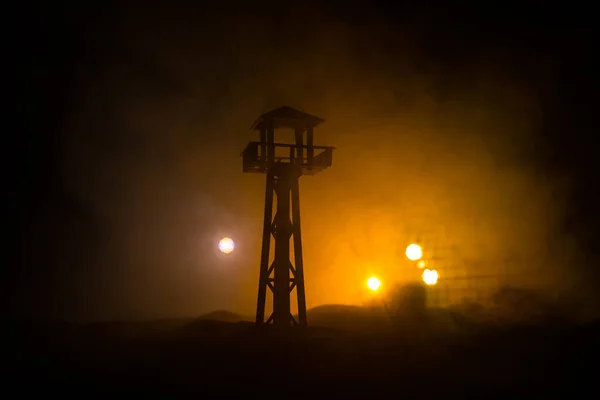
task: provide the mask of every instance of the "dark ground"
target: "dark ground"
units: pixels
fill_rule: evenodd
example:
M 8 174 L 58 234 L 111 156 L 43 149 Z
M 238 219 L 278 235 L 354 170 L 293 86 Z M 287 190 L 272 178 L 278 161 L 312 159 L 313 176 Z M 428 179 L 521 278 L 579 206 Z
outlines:
M 598 322 L 576 327 L 547 328 L 539 326 L 485 329 L 458 333 L 432 329 L 410 332 L 406 329 L 341 329 L 313 326 L 304 331 L 280 332 L 270 329 L 259 329 L 249 322 L 235 323 L 201 319 L 193 321 L 117 322 L 80 325 L 61 323 L 13 323 L 4 327 L 9 357 L 3 357 L 8 364 L 8 386 L 18 390 L 12 393 L 78 393 L 82 395 L 140 393 L 187 397 L 194 395 L 220 396 L 265 394 L 280 397 L 312 397 L 324 394 L 398 397 L 411 396 L 428 398 L 452 394 L 471 397 L 538 396 L 573 397 L 589 393 L 598 361 L 594 346 L 600 331 Z

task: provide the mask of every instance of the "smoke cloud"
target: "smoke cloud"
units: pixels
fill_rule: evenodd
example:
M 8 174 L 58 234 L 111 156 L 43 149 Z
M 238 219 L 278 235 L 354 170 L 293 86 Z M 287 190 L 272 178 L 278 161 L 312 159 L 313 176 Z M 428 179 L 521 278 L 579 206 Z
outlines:
M 74 284 L 67 294 L 79 300 L 69 315 L 132 318 L 197 315 L 218 308 L 252 314 L 255 307 L 264 196 L 264 176 L 242 174 L 240 154 L 248 141 L 257 139 L 247 129 L 258 115 L 285 104 L 327 119 L 316 131 L 315 144 L 336 146 L 333 167 L 321 174 L 301 179 L 301 200 L 308 307 L 329 303 L 357 304 L 363 300 L 366 279 L 372 274 L 381 276 L 384 285 L 415 279 L 415 268 L 407 265 L 403 255 L 406 244 L 421 240 L 425 251 L 470 274 L 504 274 L 515 283 L 565 290 L 575 285 L 568 269 L 577 258 L 577 246 L 560 232 L 569 180 L 540 173 L 540 137 L 543 115 L 542 93 L 516 73 L 505 48 L 493 47 L 445 63 L 428 51 L 425 34 L 417 23 L 398 29 L 385 19 L 366 16 L 358 26 L 345 22 L 316 7 L 308 7 L 282 25 L 259 13 L 227 17 L 218 13 L 196 14 L 170 10 L 121 11 L 114 18 L 114 31 L 87 36 L 88 58 L 78 71 L 62 147 L 65 186 L 91 209 L 104 238 L 98 251 L 85 253 L 69 263 L 77 264 L 72 282 L 95 282 Z M 214 252 L 221 236 L 233 236 L 238 248 L 229 258 Z M 83 227 L 76 236 L 95 240 Z M 538 79 L 548 79 L 549 71 L 540 69 Z M 65 241 L 63 252 L 68 253 L 73 242 Z

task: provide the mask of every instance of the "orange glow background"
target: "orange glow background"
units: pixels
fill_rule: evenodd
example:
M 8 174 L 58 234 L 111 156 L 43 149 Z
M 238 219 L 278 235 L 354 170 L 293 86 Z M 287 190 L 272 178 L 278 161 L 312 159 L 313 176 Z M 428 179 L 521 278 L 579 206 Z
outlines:
M 143 15 L 126 11 L 114 29 L 119 40 L 101 68 L 84 70 L 75 79 L 72 110 L 64 125 L 62 168 L 65 187 L 93 211 L 96 232 L 81 222 L 60 223 L 62 242 L 52 249 L 70 270 L 61 277 L 61 293 L 70 299 L 71 315 L 99 318 L 149 318 L 171 316 L 192 316 L 222 308 L 253 316 L 256 305 L 265 190 L 265 176 L 242 173 L 240 153 L 256 136 L 247 130 L 258 115 L 285 104 L 326 119 L 315 131 L 315 144 L 334 146 L 333 167 L 315 176 L 301 178 L 300 187 L 307 307 L 333 303 L 360 304 L 369 299 L 366 281 L 373 274 L 382 280 L 382 292 L 396 283 L 420 280 L 422 272 L 403 254 L 408 243 L 422 243 L 425 259 L 439 259 L 427 267 L 440 271 L 440 285 L 447 277 L 463 275 L 497 275 L 505 278 L 478 282 L 484 292 L 507 282 L 539 288 L 554 296 L 577 296 L 586 278 L 572 273 L 572 266 L 583 262 L 577 243 L 560 228 L 570 182 L 559 175 L 548 175 L 537 167 L 541 118 L 540 95 L 533 81 L 522 81 L 510 66 L 498 62 L 507 50 L 493 47 L 464 59 L 453 74 L 439 69 L 439 63 L 423 49 L 419 30 L 397 30 L 382 18 L 365 16 L 361 26 L 353 26 L 309 10 L 299 12 L 288 31 L 268 24 L 261 15 L 223 18 L 213 15 L 183 15 L 175 10 L 150 10 Z M 226 256 L 217 251 L 218 241 L 227 235 L 235 240 L 236 250 Z M 208 23 L 219 35 L 202 35 L 194 29 Z M 31 249 L 31 263 L 42 265 L 46 256 Z M 290 38 L 286 47 L 274 39 L 273 31 Z M 171 19 L 178 22 L 177 30 L 160 22 Z M 311 19 L 310 29 L 298 29 Z M 34 293 L 23 293 L 22 298 L 34 298 Z M 540 65 L 540 79 L 548 72 Z M 89 37 L 90 46 L 101 39 Z

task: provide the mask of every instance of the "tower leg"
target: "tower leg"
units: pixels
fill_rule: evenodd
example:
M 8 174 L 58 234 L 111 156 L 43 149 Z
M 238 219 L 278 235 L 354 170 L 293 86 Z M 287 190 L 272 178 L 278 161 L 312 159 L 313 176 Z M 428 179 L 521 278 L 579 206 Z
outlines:
M 294 251 L 295 277 L 297 296 L 297 300 L 299 325 L 305 327 L 307 323 L 305 289 L 303 267 L 303 258 L 301 232 L 300 213 L 299 188 L 299 179 L 295 178 L 291 186 L 292 202 L 293 238 L 294 244 Z
M 266 302 L 266 296 L 269 277 L 269 266 L 270 246 L 272 230 L 272 221 L 273 203 L 275 179 L 273 175 L 269 173 L 266 179 L 266 185 L 265 206 L 263 232 L 261 256 L 258 295 L 256 317 L 256 323 L 260 325 L 264 323 L 264 318 Z
M 277 197 L 277 212 L 275 218 L 275 242 L 274 277 L 274 287 L 273 324 L 279 326 L 289 326 L 291 323 L 290 302 L 290 271 L 291 267 L 290 256 L 290 241 L 293 231 L 293 227 L 290 218 L 290 180 L 287 174 L 277 179 L 275 190 Z

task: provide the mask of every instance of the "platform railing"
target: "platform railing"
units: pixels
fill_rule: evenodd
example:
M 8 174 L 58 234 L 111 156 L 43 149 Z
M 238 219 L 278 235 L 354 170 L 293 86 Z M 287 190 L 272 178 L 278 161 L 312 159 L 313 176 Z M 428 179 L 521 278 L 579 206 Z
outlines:
M 311 159 L 307 154 L 310 147 L 305 145 L 301 146 L 293 144 L 277 143 L 273 143 L 274 153 L 273 163 L 291 163 L 300 165 L 303 169 L 303 173 L 315 173 L 324 170 L 332 165 L 332 158 L 334 147 L 328 146 L 312 146 L 313 152 L 316 153 Z M 242 153 L 243 161 L 243 172 L 267 172 L 269 164 L 266 150 L 270 144 L 263 142 L 250 142 Z M 280 152 L 277 155 L 277 151 L 282 149 L 290 151 Z M 299 158 L 301 154 L 303 158 Z M 305 151 L 298 151 L 301 149 Z

